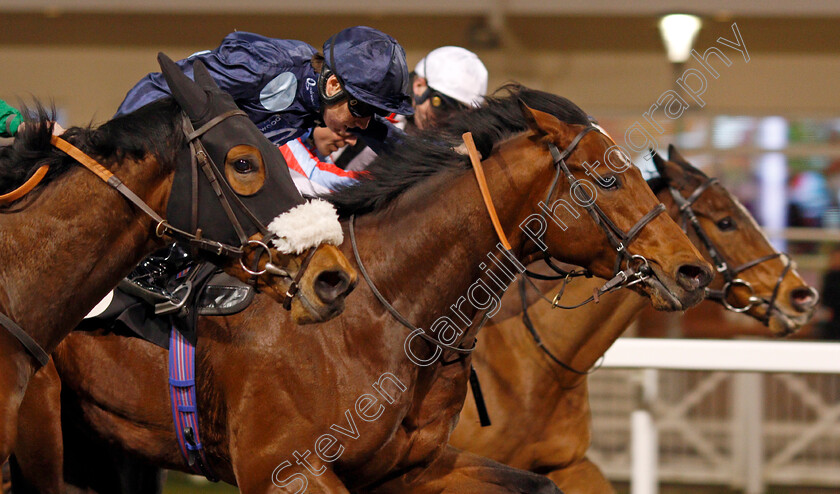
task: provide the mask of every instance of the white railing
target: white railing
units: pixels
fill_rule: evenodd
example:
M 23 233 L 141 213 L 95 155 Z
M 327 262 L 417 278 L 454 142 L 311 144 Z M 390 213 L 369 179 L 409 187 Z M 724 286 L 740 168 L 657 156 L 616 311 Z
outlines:
M 627 421 L 620 420 L 621 411 L 599 409 L 608 395 L 598 388 L 609 389 L 623 397 L 616 402 L 626 406 L 628 395 L 634 403 L 630 407 L 630 448 L 614 458 L 616 465 L 629 458 L 631 494 L 657 494 L 660 477 L 660 447 L 666 455 L 684 459 L 682 463 L 671 461 L 667 472 L 668 480 L 695 483 L 728 484 L 749 494 L 762 494 L 767 482 L 840 487 L 840 389 L 840 343 L 810 342 L 620 338 L 606 354 L 602 367 L 617 369 L 636 369 L 634 374 L 618 371 L 604 371 L 600 377 L 592 376 L 591 391 L 595 445 L 599 440 L 599 428 L 611 431 L 611 438 L 620 438 Z M 594 448 L 589 453 L 610 477 L 623 477 L 621 469 L 611 464 L 608 456 Z M 807 461 L 815 448 L 831 458 L 828 464 L 815 465 Z M 790 397 L 779 410 L 773 409 L 772 403 Z M 672 389 L 674 381 L 689 382 L 678 390 Z M 684 455 L 680 448 L 691 449 L 693 455 Z M 636 387 L 628 394 L 628 379 Z M 620 373 L 623 377 L 611 376 L 607 373 Z

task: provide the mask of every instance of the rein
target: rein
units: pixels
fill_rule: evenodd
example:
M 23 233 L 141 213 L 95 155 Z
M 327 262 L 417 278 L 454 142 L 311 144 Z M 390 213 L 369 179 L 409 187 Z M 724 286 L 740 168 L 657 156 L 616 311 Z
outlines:
M 26 182 L 16 189 L 6 194 L 0 195 L 0 205 L 8 204 L 15 201 L 31 191 L 36 186 L 37 186 L 46 175 L 49 170 L 49 165 L 43 165 L 36 170 L 36 171 Z
M 392 306 L 376 287 L 374 283 L 361 260 L 357 244 L 354 225 L 355 221 L 355 215 L 351 215 L 349 223 L 349 232 L 353 251 L 356 262 L 363 277 L 374 294 L 379 301 L 397 321 L 407 328 L 414 332 L 418 333 L 421 338 L 438 347 L 443 348 L 466 355 L 472 353 L 475 349 L 475 342 L 473 342 L 473 346 L 469 348 L 462 348 L 449 345 L 429 336 L 421 329 L 416 327 L 401 314 L 397 309 Z M 488 318 L 485 315 L 478 328 L 482 327 Z
M 155 221 L 155 235 L 161 238 L 166 235 L 185 242 L 192 246 L 215 253 L 216 255 L 241 256 L 248 242 L 247 238 L 243 238 L 242 228 L 232 211 L 228 202 L 221 192 L 220 183 L 230 188 L 225 180 L 219 180 L 210 168 L 212 160 L 199 140 L 200 136 L 227 118 L 237 115 L 247 116 L 242 110 L 231 110 L 216 117 L 196 131 L 186 133 L 186 129 L 193 129 L 188 117 L 183 115 L 185 130 L 190 146 L 193 169 L 198 161 L 214 188 L 242 242 L 242 246 L 236 247 L 207 239 L 172 226 L 132 191 L 117 177 L 105 167 L 76 147 L 60 137 L 52 136 L 51 141 L 54 146 L 67 154 L 121 194 L 129 201 Z M 251 219 L 256 219 L 240 201 L 239 205 Z M 193 209 L 197 208 L 197 201 L 193 201 Z M 269 233 L 262 227 L 263 234 Z
M 784 267 L 777 280 L 770 298 L 767 302 L 768 309 L 760 320 L 765 326 L 769 326 L 770 317 L 776 308 L 775 304 L 781 284 L 794 263 L 787 254 L 777 252 L 750 261 L 734 269 L 729 266 L 699 222 L 695 213 L 691 207 L 703 193 L 713 185 L 719 182 L 717 178 L 711 178 L 698 187 L 688 198 L 683 198 L 681 194 L 669 184 L 669 190 L 679 208 L 682 219 L 682 229 L 686 231 L 689 222 L 712 259 L 718 272 L 722 274 L 726 282 L 721 290 L 706 289 L 706 298 L 720 302 L 728 310 L 738 313 L 745 312 L 766 300 L 755 296 L 755 290 L 749 282 L 737 277 L 741 273 L 762 263 L 777 258 L 782 259 Z M 554 303 L 546 298 L 530 279 L 522 277 L 520 281 L 520 294 L 522 302 L 522 320 L 538 347 L 554 362 L 570 372 L 580 375 L 587 375 L 598 369 L 598 364 L 588 371 L 579 371 L 562 362 L 545 346 L 529 316 L 525 281 L 527 281 L 544 300 Z M 745 287 L 751 292 L 747 305 L 740 307 L 733 306 L 727 300 L 731 290 L 739 286 Z M 568 281 L 567 276 L 557 296 L 562 294 Z M 538 279 L 554 279 L 554 277 L 537 278 Z
M 480 157 L 474 142 L 471 132 L 466 132 L 461 136 L 468 152 L 470 159 L 482 196 L 487 211 L 489 215 L 495 231 L 501 243 L 509 253 L 512 250 L 506 235 L 505 235 L 492 200 L 481 163 Z

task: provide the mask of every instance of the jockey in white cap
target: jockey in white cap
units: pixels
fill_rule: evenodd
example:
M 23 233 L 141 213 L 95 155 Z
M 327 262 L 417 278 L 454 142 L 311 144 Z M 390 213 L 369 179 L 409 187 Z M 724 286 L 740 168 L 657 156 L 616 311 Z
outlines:
M 454 46 L 444 46 L 430 52 L 415 66 L 412 87 L 414 95 L 414 124 L 420 129 L 427 129 L 440 124 L 456 109 L 480 105 L 487 90 L 488 78 L 488 71 L 477 55 L 466 49 Z
M 430 52 L 418 62 L 412 74 L 412 85 L 414 113 L 413 117 L 396 116 L 397 126 L 410 134 L 442 125 L 457 110 L 480 105 L 486 93 L 488 84 L 488 71 L 476 54 L 464 48 L 453 46 L 444 46 Z M 348 146 L 331 155 L 340 168 L 350 171 L 359 171 L 364 169 L 376 155 L 371 149 L 364 147 L 364 143 L 358 143 L 353 146 Z

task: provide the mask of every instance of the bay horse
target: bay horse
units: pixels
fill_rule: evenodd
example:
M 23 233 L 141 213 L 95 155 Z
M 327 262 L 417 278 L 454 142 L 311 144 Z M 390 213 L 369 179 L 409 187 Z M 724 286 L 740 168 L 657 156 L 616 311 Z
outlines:
M 458 116 L 453 136 L 469 128 L 482 152 L 486 181 L 509 251 L 497 251 L 497 237 L 467 158 L 448 146 L 406 136 L 397 155 L 378 157 L 360 184 L 332 195 L 353 241 L 341 246 L 371 281 L 355 292 L 355 300 L 337 319 L 300 328 L 261 295 L 239 315 L 199 318 L 196 368 L 201 435 L 213 470 L 220 479 L 239 486 L 241 492 L 508 493 L 558 492 L 543 476 L 520 471 L 446 445 L 465 398 L 473 343 L 485 314 L 489 315 L 516 266 L 542 257 L 541 241 L 553 258 L 591 268 L 596 275 L 614 279 L 617 250 L 600 227 L 608 222 L 624 233 L 646 220 L 622 250 L 644 257 L 653 271 L 632 289 L 648 295 L 657 308 L 675 310 L 700 302 L 711 270 L 675 223 L 664 215 L 654 215 L 658 202 L 634 166 L 615 176 L 617 185 L 598 191 L 599 223 L 584 215 L 538 234 L 518 227 L 540 217 L 540 202 L 571 198 L 573 189 L 563 169 L 582 177 L 586 163 L 596 162 L 614 143 L 604 134 L 591 128 L 587 115 L 569 100 L 524 88 L 508 97 L 489 98 L 486 105 Z M 188 471 L 178 451 L 167 392 L 167 351 L 140 340 L 96 332 L 71 334 L 54 354 L 61 381 L 68 427 L 84 426 L 81 454 L 67 444 L 67 461 L 89 458 L 94 442 L 115 446 L 152 465 Z M 61 456 L 63 445 L 32 440 L 28 451 L 18 450 L 22 477 L 31 482 L 60 479 L 61 464 L 45 469 L 45 457 Z M 56 409 L 57 386 L 44 388 L 33 402 L 32 423 L 23 424 L 21 435 L 32 438 L 45 431 L 58 435 L 57 429 L 38 420 Z M 520 107 L 518 94 L 532 93 L 550 113 Z M 102 492 L 120 492 L 119 485 L 102 486 L 103 475 L 96 473 L 88 480 Z M 410 331 L 395 316 L 419 327 Z M 91 470 L 106 470 L 105 464 L 96 463 Z M 82 484 L 78 471 L 67 473 Z M 82 363 L 96 360 L 96 370 Z
M 493 423 L 491 427 L 480 427 L 476 408 L 468 397 L 460 421 L 451 438 L 454 446 L 510 465 L 546 475 L 567 494 L 589 494 L 615 492 L 600 470 L 585 456 L 590 442 L 590 411 L 586 373 L 625 330 L 646 303 L 644 299 L 627 291 L 615 292 L 603 297 L 600 304 L 591 304 L 569 313 L 552 310 L 550 304 L 530 298 L 528 314 L 543 343 L 552 355 L 541 351 L 523 321 L 521 294 L 513 290 L 503 300 L 503 315 L 485 329 L 473 358 Z M 689 164 L 672 146 L 667 162 L 655 154 L 654 161 L 660 176 L 651 182 L 672 217 L 679 222 L 689 214 L 696 215 L 699 229 L 688 220 L 687 232 L 706 258 L 721 268 L 711 286 L 711 299 L 731 310 L 741 311 L 766 324 L 773 335 L 787 335 L 799 329 L 815 312 L 817 295 L 790 265 L 790 261 L 771 246 L 752 217 L 734 197 L 719 184 Z M 589 295 L 598 282 L 585 280 L 578 285 L 572 284 L 565 290 L 568 299 L 577 300 Z M 557 291 L 557 282 L 538 282 L 545 294 Z M 681 211 L 681 204 L 690 204 Z M 735 279 L 742 282 L 726 284 Z
M 129 116 L 115 119 L 96 128 L 71 128 L 60 138 L 52 137 L 52 123 L 40 105 L 38 119 L 31 118 L 12 146 L 0 149 L 0 192 L 9 191 L 0 196 L 0 463 L 11 453 L 17 429 L 17 412 L 30 378 L 59 343 L 106 294 L 146 255 L 172 237 L 208 254 L 202 257 L 221 265 L 241 279 L 251 279 L 254 272 L 259 288 L 282 303 L 291 301 L 285 296 L 296 283 L 303 295 L 291 300 L 294 318 L 301 322 L 322 320 L 338 313 L 356 274 L 336 247 L 320 243 L 341 243 L 339 217 L 329 204 L 306 203 L 296 190 L 281 155 L 236 106 L 232 98 L 217 87 L 205 69 L 196 73 L 197 84 L 184 75 L 173 62 L 161 54 L 158 58 L 176 97 L 155 103 Z M 308 222 L 322 225 L 307 232 L 295 224 Z M 294 278 L 284 273 L 284 268 L 298 271 Z M 208 178 L 190 177 L 191 172 L 206 174 Z M 313 216 L 312 211 L 325 213 L 323 220 Z

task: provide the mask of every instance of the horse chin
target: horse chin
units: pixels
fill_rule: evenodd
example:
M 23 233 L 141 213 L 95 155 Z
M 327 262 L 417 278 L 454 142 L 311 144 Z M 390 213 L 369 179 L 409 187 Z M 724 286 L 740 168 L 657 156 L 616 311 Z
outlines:
M 291 313 L 293 320 L 298 324 L 311 324 L 325 322 L 341 314 L 345 307 L 344 298 L 338 300 L 329 305 L 319 304 L 313 303 L 303 289 L 297 293 L 292 302 Z
M 769 330 L 773 336 L 780 337 L 785 337 L 794 334 L 808 322 L 814 314 L 814 310 L 804 313 L 798 313 L 794 315 L 788 314 L 779 309 L 773 310 L 769 322 Z M 767 304 L 761 304 L 761 313 L 764 314 L 767 308 Z
M 653 275 L 645 279 L 640 290 L 650 298 L 652 306 L 659 311 L 683 311 L 698 304 L 704 299 L 705 293 L 703 289 L 688 291 L 679 286 L 676 281 L 664 275 L 657 265 L 652 263 Z

